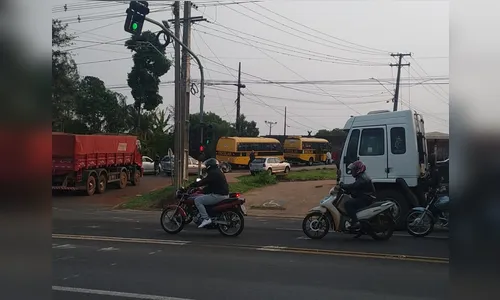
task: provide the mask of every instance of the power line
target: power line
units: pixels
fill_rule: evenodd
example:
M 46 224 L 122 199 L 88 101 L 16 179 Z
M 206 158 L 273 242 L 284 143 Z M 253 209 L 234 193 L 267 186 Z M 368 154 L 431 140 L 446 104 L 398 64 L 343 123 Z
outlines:
M 366 46 L 348 41 L 325 33 L 305 25 L 301 23 L 295 21 L 274 11 L 270 10 L 267 8 L 263 6 L 256 3 L 253 4 L 263 9 L 287 20 L 291 22 L 304 27 L 308 29 L 331 38 L 353 45 L 364 48 L 368 49 L 385 54 L 389 53 L 389 51 L 379 49 L 371 47 Z
M 326 44 L 321 42 L 310 39 L 305 37 L 276 27 L 270 24 L 257 19 L 236 10 L 228 6 L 227 8 L 237 13 L 253 20 L 257 22 L 270 27 L 274 29 L 299 38 L 302 40 L 308 41 L 317 44 L 334 49 L 344 51 L 353 52 L 370 55 L 374 55 L 375 54 L 372 50 L 371 52 L 367 51 L 363 52 L 351 47 L 351 49 L 345 49 Z M 272 21 L 285 27 L 290 28 L 294 31 L 304 33 L 308 36 L 317 37 L 308 33 L 289 26 L 280 22 L 274 20 L 249 8 L 245 6 L 240 6 L 255 13 L 256 14 L 261 16 Z M 378 52 L 376 55 L 386 54 L 386 52 Z M 339 44 L 330 41 L 328 41 L 332 44 Z M 324 40 L 323 37 L 319 39 Z
M 375 62 L 356 60 L 352 59 L 352 61 L 350 61 L 346 58 L 335 56 L 330 55 L 305 49 L 299 48 L 295 46 L 272 42 L 284 46 L 279 46 L 273 45 L 268 43 L 253 39 L 245 38 L 245 39 L 265 46 L 283 50 L 291 53 L 286 53 L 281 51 L 277 51 L 273 49 L 264 48 L 260 47 L 261 50 L 269 51 L 275 53 L 303 59 L 313 61 L 332 63 L 339 64 L 359 66 L 386 66 L 386 64 Z M 225 37 L 212 33 L 197 29 L 197 31 L 202 33 L 239 44 L 248 45 L 248 44 Z M 234 34 L 225 33 L 216 29 L 210 28 L 205 26 L 201 26 L 221 33 L 227 35 L 233 36 Z M 300 56 L 292 53 L 295 53 L 303 55 L 309 55 L 307 56 Z M 233 30 L 226 27 L 223 27 L 229 30 Z M 324 58 L 317 58 L 321 55 Z M 260 38 L 263 40 L 268 40 L 266 39 Z M 314 55 L 311 58 L 311 54 Z M 237 32 L 236 30 L 233 31 Z

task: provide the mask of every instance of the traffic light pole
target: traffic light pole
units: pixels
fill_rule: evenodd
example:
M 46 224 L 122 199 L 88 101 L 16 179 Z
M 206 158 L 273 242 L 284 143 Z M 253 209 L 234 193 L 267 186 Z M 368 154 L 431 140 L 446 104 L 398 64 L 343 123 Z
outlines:
M 196 61 L 199 67 L 200 73 L 200 132 L 200 141 L 203 145 L 203 133 L 204 127 L 203 129 L 204 103 L 204 96 L 205 98 L 204 90 L 205 82 L 203 65 L 202 65 L 201 61 L 197 55 L 176 37 L 174 33 L 163 24 L 146 16 L 144 20 L 149 22 L 158 26 L 177 43 L 191 55 Z M 201 160 L 198 166 L 198 172 L 201 177 L 202 172 L 201 167 Z

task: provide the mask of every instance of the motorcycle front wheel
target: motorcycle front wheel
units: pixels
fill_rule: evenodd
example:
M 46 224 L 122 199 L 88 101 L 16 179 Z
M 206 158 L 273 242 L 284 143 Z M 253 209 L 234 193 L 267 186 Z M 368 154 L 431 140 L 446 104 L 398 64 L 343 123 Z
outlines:
M 218 227 L 219 232 L 224 236 L 229 237 L 235 237 L 241 234 L 244 228 L 244 216 L 239 211 L 235 210 L 231 210 L 229 211 L 225 211 L 221 213 L 218 219 L 221 221 L 230 223 L 227 225 L 219 224 Z
M 434 219 L 430 213 L 426 211 L 422 212 L 423 211 L 412 211 L 407 217 L 406 222 L 407 232 L 411 235 L 415 237 L 424 237 L 428 235 L 433 231 L 434 225 Z
M 161 215 L 160 221 L 162 227 L 164 231 L 170 234 L 176 234 L 180 232 L 184 228 L 185 222 L 184 218 L 181 214 L 179 209 L 177 209 L 174 207 L 169 207 L 164 209 Z
M 369 233 L 372 238 L 379 241 L 389 240 L 392 236 L 394 232 L 396 225 L 391 215 L 385 214 L 381 214 L 376 217 L 370 223 L 372 228 Z
M 320 212 L 311 212 L 305 217 L 302 223 L 302 227 L 304 234 L 308 237 L 312 239 L 321 239 L 328 234 L 331 225 L 328 217 Z

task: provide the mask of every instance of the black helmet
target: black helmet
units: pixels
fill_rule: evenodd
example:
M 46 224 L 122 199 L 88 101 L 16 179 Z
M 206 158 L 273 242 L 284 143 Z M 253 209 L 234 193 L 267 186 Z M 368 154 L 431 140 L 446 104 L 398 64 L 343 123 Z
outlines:
M 209 169 L 213 167 L 218 167 L 218 161 L 214 158 L 209 158 L 209 159 L 204 162 L 206 163 L 204 163 L 207 169 Z

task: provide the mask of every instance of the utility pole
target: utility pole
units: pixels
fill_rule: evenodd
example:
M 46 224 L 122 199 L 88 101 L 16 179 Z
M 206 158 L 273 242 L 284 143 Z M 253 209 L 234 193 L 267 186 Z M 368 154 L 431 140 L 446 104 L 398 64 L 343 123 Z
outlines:
M 286 137 L 287 120 L 287 108 L 285 105 L 284 116 L 284 137 Z
M 184 160 L 183 150 L 182 152 L 183 145 L 181 144 L 183 132 L 182 131 L 182 121 L 181 121 L 183 113 L 181 99 L 181 62 L 180 51 L 181 47 L 179 42 L 175 42 L 174 48 L 175 48 L 175 99 L 175 112 L 174 141 L 174 187 L 177 189 L 182 186 Z M 180 40 L 180 1 L 175 1 L 173 6 L 174 22 L 174 33 L 176 38 Z
M 269 126 L 269 135 L 271 135 L 272 131 L 272 127 L 277 124 L 277 122 L 267 121 L 266 119 L 265 123 Z
M 398 53 L 396 54 L 392 53 L 391 56 L 394 57 L 399 57 L 399 63 L 397 64 L 390 64 L 391 67 L 397 66 L 398 68 L 395 92 L 393 102 L 394 102 L 393 111 L 397 111 L 398 107 L 399 93 L 400 77 L 401 73 L 401 67 L 404 66 L 410 66 L 410 63 L 402 64 L 402 58 L 405 56 L 411 56 L 411 53 Z
M 190 91 L 191 85 L 190 78 L 191 56 L 188 50 L 191 46 L 191 25 L 196 22 L 208 21 L 206 19 L 200 16 L 191 17 L 191 9 L 194 4 L 190 1 L 184 1 L 184 17 L 178 21 L 183 25 L 183 44 L 187 47 L 183 47 L 182 54 L 181 80 L 180 80 L 182 88 L 181 97 L 182 116 L 181 118 L 182 128 L 181 132 L 183 132 L 181 144 L 183 148 L 182 151 L 184 159 L 183 169 L 184 171 L 183 176 L 183 180 L 188 180 L 188 161 L 190 145 L 190 139 L 189 135 L 190 131 L 190 125 L 189 121 L 190 111 Z M 170 22 L 175 20 L 167 20 Z M 203 139 L 203 136 L 199 139 Z
M 238 75 L 237 91 L 236 108 L 236 128 L 238 136 L 242 135 L 241 134 L 240 114 L 241 104 L 241 97 L 240 99 L 241 93 L 241 89 L 242 87 L 245 88 L 245 85 L 242 85 L 241 82 L 241 62 L 239 62 Z
M 184 134 L 181 137 L 183 161 L 183 182 L 188 180 L 188 163 L 189 151 L 189 118 L 190 90 L 190 56 L 185 47 L 182 50 L 182 64 L 181 71 L 182 69 L 181 80 L 182 89 L 181 102 L 182 111 L 181 124 L 182 128 L 181 132 Z M 191 23 L 189 20 L 191 16 L 191 1 L 184 1 L 184 17 L 182 21 L 183 31 L 183 42 L 189 49 L 191 46 Z

